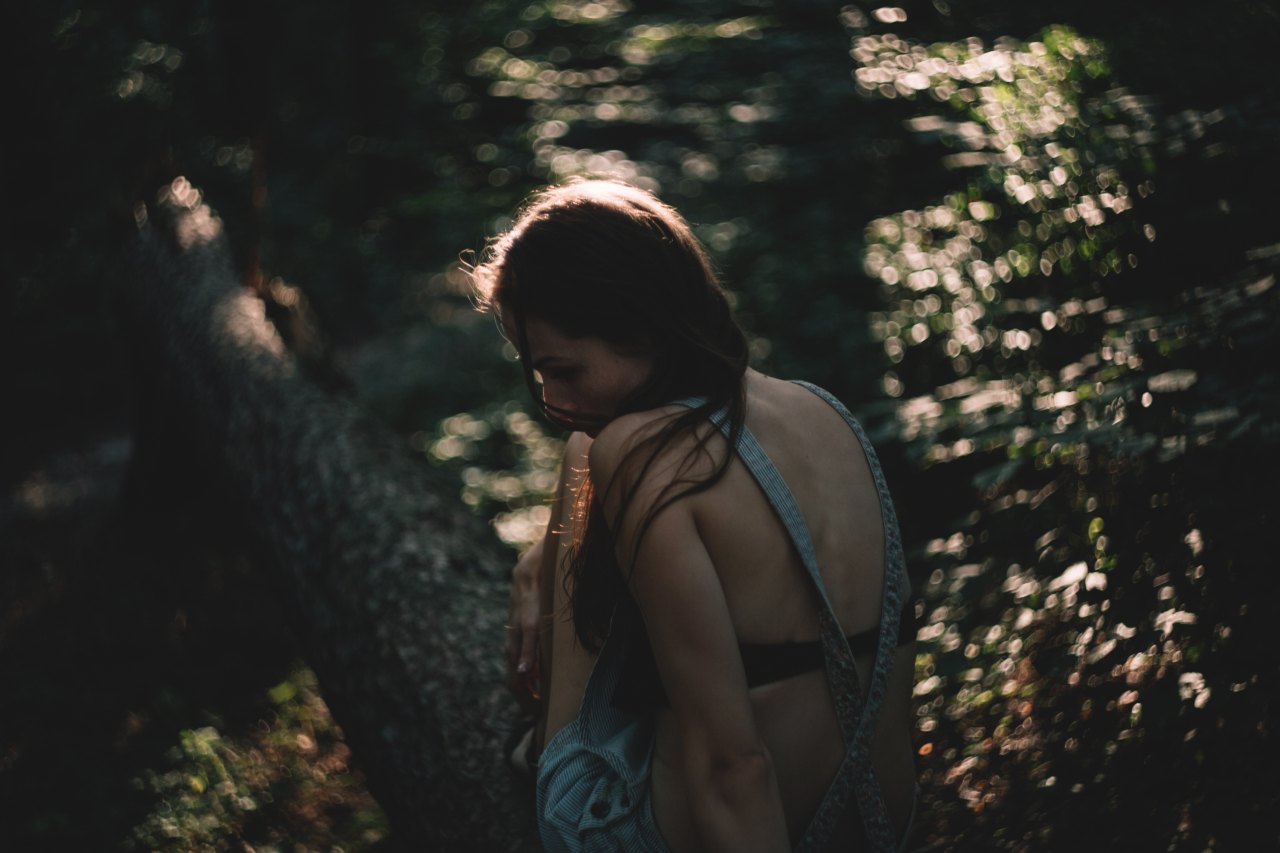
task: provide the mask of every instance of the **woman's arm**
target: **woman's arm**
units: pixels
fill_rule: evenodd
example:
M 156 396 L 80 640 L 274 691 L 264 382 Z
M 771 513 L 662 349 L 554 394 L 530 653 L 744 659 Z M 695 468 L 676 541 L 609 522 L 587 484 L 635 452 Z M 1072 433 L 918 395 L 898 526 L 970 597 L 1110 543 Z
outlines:
M 686 785 L 696 831 L 705 850 L 780 851 L 790 847 L 772 760 L 757 731 L 734 629 L 719 577 L 698 531 L 689 500 L 679 500 L 654 517 L 637 548 L 635 540 L 641 522 L 673 473 L 686 448 L 670 447 L 639 483 L 626 482 L 630 474 L 617 468 L 636 431 L 645 427 L 645 416 L 627 416 L 612 423 L 596 440 L 590 452 L 590 474 L 614 529 L 618 556 L 646 625 L 654 655 L 681 737 Z M 619 494 L 634 495 L 624 515 L 617 519 Z
M 545 685 L 549 672 L 542 672 L 539 663 L 540 637 L 551 609 L 550 580 L 554 577 L 562 530 L 566 522 L 582 472 L 583 463 L 590 440 L 584 433 L 572 433 L 566 442 L 565 453 L 551 507 L 550 519 L 544 535 L 522 554 L 513 569 L 504 650 L 507 667 L 507 685 L 519 704 L 529 710 L 535 709 Z

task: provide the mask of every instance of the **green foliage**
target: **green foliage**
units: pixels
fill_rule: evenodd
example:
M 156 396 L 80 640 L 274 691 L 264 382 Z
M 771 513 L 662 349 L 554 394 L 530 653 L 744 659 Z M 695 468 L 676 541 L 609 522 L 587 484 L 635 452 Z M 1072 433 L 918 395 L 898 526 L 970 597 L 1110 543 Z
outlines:
M 179 732 L 178 743 L 167 753 L 168 767 L 146 771 L 134 782 L 138 789 L 154 797 L 152 810 L 132 831 L 123 846 L 129 850 L 213 850 L 244 846 L 256 849 L 285 849 L 302 845 L 309 849 L 367 850 L 387 835 L 385 818 L 371 803 L 360 779 L 348 771 L 349 752 L 318 693 L 314 675 L 304 668 L 266 693 L 275 711 L 252 731 L 231 736 L 214 725 Z
M 1186 249 L 1156 242 L 1170 211 L 1155 206 L 1163 175 L 1177 176 L 1222 143 L 1208 128 L 1230 119 L 1230 110 L 1186 111 L 1170 122 L 1151 103 L 1116 86 L 1102 44 L 1056 26 L 1032 42 L 917 44 L 890 35 L 863 38 L 855 48 L 860 86 L 878 95 L 914 99 L 927 92 L 936 104 L 908 126 L 958 152 L 944 157 L 962 187 L 927 207 L 878 218 L 868 228 L 867 272 L 880 280 L 891 307 L 871 319 L 891 364 L 882 385 L 894 398 L 906 452 L 936 485 L 972 510 L 927 544 L 917 564 L 928 573 L 917 690 L 926 780 L 954 791 L 957 805 L 940 809 L 949 834 L 983 847 L 1068 849 L 1097 839 L 1059 815 L 1099 809 L 1114 841 L 1160 832 L 1175 849 L 1209 843 L 1234 820 L 1255 826 L 1263 812 L 1233 808 L 1193 783 L 1164 803 L 1152 802 L 1142 782 L 1156 768 L 1202 767 L 1206 749 L 1248 754 L 1266 739 L 1207 737 L 1204 727 L 1253 714 L 1265 694 L 1248 640 L 1232 638 L 1248 618 L 1241 565 L 1262 549 L 1217 502 L 1258 522 L 1274 513 L 1274 501 L 1254 504 L 1220 492 L 1208 471 L 1275 459 L 1274 396 L 1255 393 L 1252 383 L 1275 384 L 1270 372 L 1252 376 L 1240 359 L 1268 365 L 1275 360 L 1275 267 L 1253 262 L 1270 248 L 1222 253 L 1211 284 L 1168 275 Z M 966 479 L 977 490 L 977 500 L 962 499 Z M 1221 548 L 1216 562 L 1205 554 L 1210 540 Z
M 414 442 L 426 441 L 425 451 L 432 460 L 460 470 L 462 502 L 492 519 L 497 534 L 502 541 L 522 551 L 544 536 L 550 518 L 549 498 L 555 489 L 564 448 L 563 440 L 552 437 L 515 402 L 488 406 L 477 415 L 462 413 L 444 419 L 431 437 L 419 433 Z

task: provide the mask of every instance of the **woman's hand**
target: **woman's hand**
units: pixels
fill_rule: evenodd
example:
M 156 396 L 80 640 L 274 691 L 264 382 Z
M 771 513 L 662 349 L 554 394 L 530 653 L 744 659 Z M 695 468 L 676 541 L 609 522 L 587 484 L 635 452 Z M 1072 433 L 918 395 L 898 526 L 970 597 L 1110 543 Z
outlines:
M 540 584 L 545 542 L 544 538 L 539 540 L 520 557 L 513 569 L 508 618 L 506 627 L 504 649 L 507 671 L 507 686 L 521 706 L 527 710 L 535 710 L 541 695 L 537 659 L 541 617 Z
M 555 561 L 561 549 L 561 533 L 566 527 L 569 512 L 586 472 L 591 439 L 583 433 L 575 432 L 566 440 L 565 453 L 554 498 L 551 505 L 551 517 L 545 535 L 520 557 L 513 570 L 504 651 L 507 669 L 507 686 L 523 709 L 537 711 L 550 675 L 549 667 L 545 672 L 540 657 L 542 633 L 549 625 L 549 611 L 552 607 L 551 583 L 556 576 Z

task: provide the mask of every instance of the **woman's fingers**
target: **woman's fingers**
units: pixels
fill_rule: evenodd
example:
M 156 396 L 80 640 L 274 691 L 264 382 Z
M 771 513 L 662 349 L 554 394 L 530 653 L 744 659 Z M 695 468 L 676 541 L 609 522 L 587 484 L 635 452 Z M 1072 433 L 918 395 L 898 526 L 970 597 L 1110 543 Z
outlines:
M 518 656 L 521 650 L 519 642 L 521 632 L 517 626 L 509 624 L 505 627 L 504 646 L 504 657 L 509 672 L 517 670 L 519 661 Z
M 504 640 L 504 654 L 507 670 L 507 686 L 520 705 L 528 709 L 536 707 L 534 684 L 536 673 L 541 611 L 538 579 L 542 550 L 540 541 L 518 560 L 513 570 L 508 617 Z
M 522 673 L 526 673 L 532 670 L 535 655 L 537 651 L 541 616 L 541 605 L 536 584 L 531 582 L 526 586 L 521 586 L 519 590 L 521 598 L 517 606 L 518 612 L 517 622 L 520 645 L 517 670 Z
M 536 619 L 532 622 L 525 622 L 521 624 L 519 633 L 521 637 L 521 645 L 516 669 L 518 673 L 524 674 L 532 671 L 535 656 L 537 649 L 538 634 Z
M 506 687 L 521 707 L 527 711 L 534 711 L 538 705 L 530 689 L 530 678 L 535 669 L 535 665 L 531 655 L 526 665 L 526 652 L 529 645 L 527 633 L 521 630 L 519 625 L 512 623 L 507 626 L 504 648 L 506 655 Z M 536 654 L 536 633 L 533 648 Z

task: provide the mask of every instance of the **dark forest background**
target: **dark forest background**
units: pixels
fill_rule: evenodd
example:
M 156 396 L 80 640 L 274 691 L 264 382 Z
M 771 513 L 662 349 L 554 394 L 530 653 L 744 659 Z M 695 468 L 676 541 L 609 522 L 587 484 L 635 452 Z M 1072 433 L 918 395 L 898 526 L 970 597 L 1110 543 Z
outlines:
M 395 842 L 299 648 L 299 627 L 255 568 L 233 504 L 194 445 L 150 492 L 138 485 L 134 427 L 141 373 L 114 295 L 139 202 L 182 174 L 222 216 L 245 287 L 256 289 L 315 383 L 368 409 L 514 549 L 538 530 L 562 437 L 531 415 L 520 376 L 489 320 L 472 311 L 460 259 L 483 247 L 530 190 L 574 174 L 616 175 L 652 189 L 695 222 L 733 293 L 760 369 L 823 384 L 852 405 L 881 449 L 904 529 L 913 584 L 924 596 L 917 671 L 917 744 L 929 836 L 947 850 L 1246 850 L 1279 848 L 1274 607 L 1277 442 L 1280 95 L 1280 13 L 1273 3 L 1236 0 L 1202 4 L 939 0 L 882 7 L 762 0 L 305 3 L 32 3 L 5 12 L 9 119 L 3 152 L 0 582 L 0 846 L 7 850 L 375 849 Z M 129 505 L 163 506 L 140 527 Z

